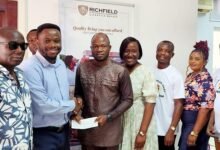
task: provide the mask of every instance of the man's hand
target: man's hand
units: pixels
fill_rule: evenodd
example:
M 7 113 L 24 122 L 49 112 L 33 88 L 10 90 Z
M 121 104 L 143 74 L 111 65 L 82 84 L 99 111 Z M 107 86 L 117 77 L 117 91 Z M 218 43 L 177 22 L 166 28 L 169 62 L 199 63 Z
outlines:
M 73 111 L 72 110 L 73 114 L 74 117 L 78 115 L 81 110 L 83 106 L 82 98 L 76 98 L 74 99 L 73 99 L 75 103 L 75 107 Z
M 166 134 L 164 140 L 164 145 L 169 146 L 170 146 L 174 144 L 175 134 L 174 136 L 174 131 L 170 129 L 169 129 Z
M 76 122 L 80 123 L 80 121 L 82 118 L 80 114 L 80 112 L 83 106 L 82 98 L 77 98 L 73 99 L 75 103 L 75 107 L 73 111 L 72 112 L 72 117 L 69 119 L 73 120 L 78 121 Z
M 107 121 L 107 115 L 101 115 L 97 117 L 95 121 L 99 123 L 98 124 L 99 126 L 103 126 Z
M 82 109 L 83 105 L 83 103 L 82 98 L 76 98 L 74 99 L 76 107 L 75 106 L 74 111 L 78 112 Z
M 75 120 L 76 121 L 79 123 L 80 123 L 80 120 L 84 118 L 80 117 L 82 116 L 78 114 L 78 115 L 72 117 L 71 120 Z

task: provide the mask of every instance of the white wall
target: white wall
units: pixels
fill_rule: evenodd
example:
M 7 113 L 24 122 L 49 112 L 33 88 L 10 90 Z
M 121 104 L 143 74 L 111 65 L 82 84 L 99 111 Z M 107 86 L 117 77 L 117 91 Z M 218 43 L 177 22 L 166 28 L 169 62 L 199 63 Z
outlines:
M 187 0 L 180 1 L 174 0 L 113 0 L 89 0 L 93 1 L 123 3 L 130 3 L 135 4 L 135 23 L 134 27 L 135 37 L 139 39 L 142 45 L 144 51 L 144 55 L 141 61 L 146 65 L 152 66 L 156 63 L 155 56 L 156 45 L 162 40 L 170 40 L 174 42 L 175 46 L 175 55 L 172 64 L 180 69 L 181 72 L 185 75 L 188 58 L 189 53 L 192 47 L 196 40 L 196 36 L 197 8 L 197 1 Z M 26 0 L 26 5 L 22 6 L 26 7 L 27 13 L 26 23 L 24 25 L 27 33 L 28 30 L 35 28 L 40 24 L 46 22 L 59 23 L 59 0 Z
M 59 4 L 58 0 L 27 0 L 27 7 L 28 15 L 27 17 L 28 21 L 27 28 L 28 30 L 34 28 L 35 28 L 39 25 L 43 23 L 53 23 L 58 24 L 59 22 L 59 20 L 58 15 L 59 17 L 58 4 Z
M 198 42 L 200 40 L 207 40 L 209 45 L 210 51 L 209 60 L 207 66 L 207 67 L 211 74 L 214 70 L 213 65 L 213 32 L 215 27 L 219 27 L 220 29 L 220 22 L 218 22 L 210 21 L 210 17 L 211 13 L 207 13 L 205 14 L 199 14 L 198 16 L 197 33 L 197 38 Z M 219 41 L 220 43 L 220 40 Z
M 155 54 L 156 46 L 160 40 L 169 40 L 173 42 L 175 46 L 175 55 L 172 61 L 173 65 L 179 68 L 183 75 L 185 75 L 187 64 L 189 52 L 196 38 L 196 29 L 197 7 L 197 1 L 186 0 L 182 1 L 170 0 L 162 1 L 164 0 L 148 0 L 148 3 L 144 0 L 139 0 L 136 5 L 137 5 L 137 14 L 138 20 L 136 25 L 137 31 L 136 36 L 141 40 L 144 50 L 144 56 L 143 61 L 147 64 L 152 64 L 152 62 L 155 62 Z
M 16 0 L 18 1 L 18 24 L 18 28 L 21 33 L 26 34 L 27 18 L 27 12 L 28 14 L 26 7 L 27 9 L 27 0 L 24 0 L 20 1 Z

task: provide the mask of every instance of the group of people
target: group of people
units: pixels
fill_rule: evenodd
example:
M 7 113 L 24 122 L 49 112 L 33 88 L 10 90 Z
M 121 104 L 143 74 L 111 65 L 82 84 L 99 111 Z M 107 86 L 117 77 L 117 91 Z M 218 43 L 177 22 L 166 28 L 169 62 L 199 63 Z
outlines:
M 157 65 L 152 71 L 139 62 L 142 57 L 143 53 L 141 45 L 139 41 L 133 37 L 128 37 L 123 40 L 119 49 L 119 53 L 122 63 L 120 64 L 115 62 L 110 59 L 109 55 L 111 48 L 109 37 L 104 33 L 96 33 L 91 40 L 91 51 L 94 59 L 83 62 L 77 67 L 76 73 L 74 98 L 70 99 L 68 79 L 65 65 L 58 57 L 61 50 L 61 31 L 58 25 L 47 23 L 40 25 L 36 30 L 30 31 L 35 33 L 32 38 L 30 32 L 27 36 L 28 41 L 26 44 L 22 34 L 18 31 L 14 29 L 4 28 L 0 29 L 0 140 L 0 149 L 18 149 L 27 150 L 31 149 L 40 150 L 66 150 L 70 149 L 69 140 L 69 121 L 74 119 L 80 123 L 80 119 L 85 118 L 96 117 L 97 127 L 83 130 L 79 130 L 78 134 L 81 144 L 83 150 L 174 150 L 179 121 L 182 120 L 182 127 L 179 145 L 179 150 L 207 150 L 209 137 L 216 136 L 216 145 L 218 148 L 219 143 L 218 139 L 220 136 L 214 133 L 219 130 L 219 113 L 218 90 L 220 89 L 219 82 L 219 71 L 215 74 L 214 83 L 211 76 L 205 67 L 207 63 L 209 51 L 207 42 L 203 41 L 197 42 L 189 57 L 189 67 L 190 72 L 184 81 L 180 73 L 170 62 L 174 54 L 174 44 L 169 41 L 162 41 L 157 45 L 156 52 Z M 33 46 L 33 56 L 22 63 L 25 51 L 28 47 L 28 42 L 30 50 Z M 17 67 L 22 61 L 20 68 Z

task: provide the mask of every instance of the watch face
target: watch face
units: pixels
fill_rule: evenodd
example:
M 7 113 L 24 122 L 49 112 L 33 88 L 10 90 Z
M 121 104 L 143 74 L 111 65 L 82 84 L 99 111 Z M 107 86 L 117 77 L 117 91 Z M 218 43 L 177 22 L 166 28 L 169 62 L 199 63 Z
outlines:
M 191 130 L 190 135 L 194 136 L 198 136 L 198 134 L 196 134 L 193 130 L 192 132 Z
M 171 126 L 171 130 L 175 131 L 175 127 L 173 126 Z
M 142 136 L 146 135 L 141 131 L 138 133 Z

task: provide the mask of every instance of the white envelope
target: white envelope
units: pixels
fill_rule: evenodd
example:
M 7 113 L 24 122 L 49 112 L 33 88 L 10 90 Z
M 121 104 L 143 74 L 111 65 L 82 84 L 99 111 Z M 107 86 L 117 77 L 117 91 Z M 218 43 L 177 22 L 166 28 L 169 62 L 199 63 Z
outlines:
M 92 118 L 81 119 L 80 122 L 81 123 L 79 123 L 74 120 L 72 120 L 71 125 L 72 129 L 86 129 L 93 128 L 98 126 L 98 122 L 95 122 L 95 119 L 98 117 L 90 117 Z

